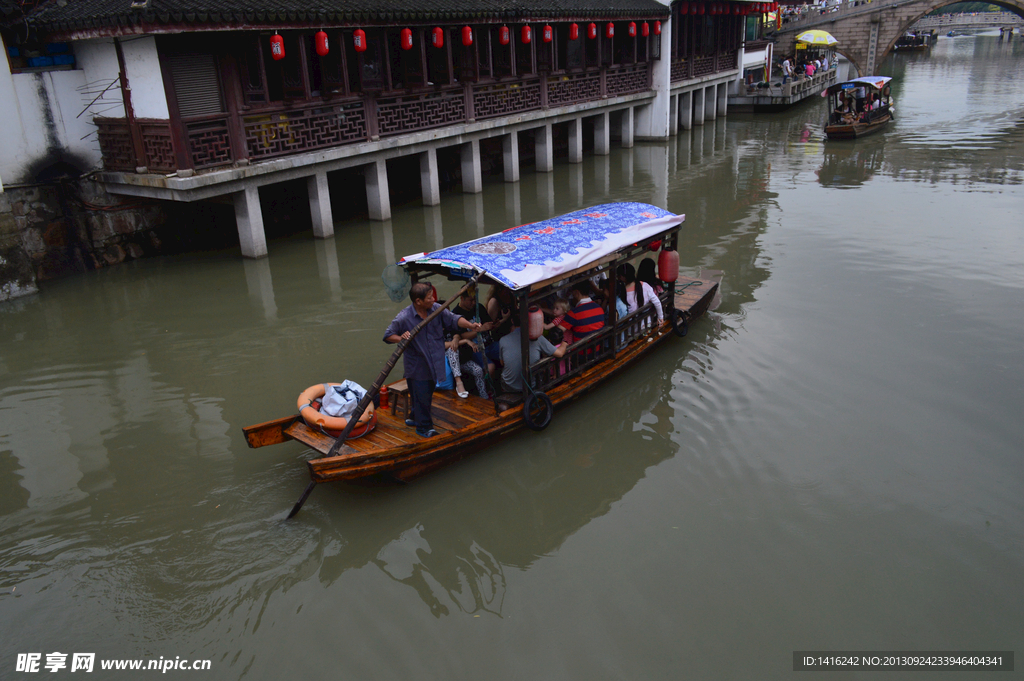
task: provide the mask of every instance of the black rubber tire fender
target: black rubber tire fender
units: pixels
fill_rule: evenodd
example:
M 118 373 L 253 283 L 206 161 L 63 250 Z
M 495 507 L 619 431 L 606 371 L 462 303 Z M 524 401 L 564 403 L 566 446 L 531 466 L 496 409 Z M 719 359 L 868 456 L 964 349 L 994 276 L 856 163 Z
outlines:
M 524 419 L 527 426 L 534 431 L 538 431 L 542 430 L 548 426 L 552 418 L 553 412 L 553 405 L 549 397 L 544 392 L 535 392 L 530 395 L 524 403 L 523 410 Z
M 681 311 L 673 308 L 670 320 L 675 334 L 680 337 L 684 337 L 688 332 L 688 323 L 686 315 Z

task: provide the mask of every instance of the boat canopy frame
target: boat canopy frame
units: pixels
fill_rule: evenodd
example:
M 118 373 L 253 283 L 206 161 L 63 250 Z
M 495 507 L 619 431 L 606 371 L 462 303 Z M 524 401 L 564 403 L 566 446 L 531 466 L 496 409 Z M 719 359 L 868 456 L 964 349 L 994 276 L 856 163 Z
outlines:
M 618 267 L 646 253 L 678 249 L 678 232 L 686 218 L 644 203 L 599 205 L 536 223 L 524 225 L 455 246 L 403 258 L 398 264 L 407 270 L 413 283 L 439 276 L 451 281 L 464 281 L 479 273 L 478 284 L 508 286 L 518 309 L 524 379 L 521 399 L 528 408 L 532 396 L 555 387 L 600 362 L 614 358 L 627 345 L 640 336 L 658 327 L 655 307 L 650 303 L 621 319 L 617 317 L 614 300 Z M 581 282 L 607 275 L 607 287 L 604 291 L 605 326 L 568 346 L 562 358 L 546 357 L 531 365 L 529 361 L 529 308 L 553 296 L 558 296 Z M 588 217 L 597 220 L 612 217 L 611 207 L 635 214 L 636 218 L 622 221 L 622 214 L 601 233 L 612 236 L 604 242 L 589 241 L 592 232 L 568 243 L 589 250 L 582 253 L 563 253 L 564 261 L 547 261 L 541 265 L 526 258 L 527 267 L 536 266 L 529 276 L 518 276 L 526 267 L 510 276 L 509 268 L 499 269 L 502 258 L 493 258 L 487 266 L 484 259 L 467 262 L 450 256 L 463 255 L 474 245 L 514 244 L 520 240 L 535 241 L 534 233 L 540 237 L 553 235 L 550 230 L 584 230 L 580 221 Z M 674 285 L 659 295 L 666 319 L 672 320 L 674 312 Z

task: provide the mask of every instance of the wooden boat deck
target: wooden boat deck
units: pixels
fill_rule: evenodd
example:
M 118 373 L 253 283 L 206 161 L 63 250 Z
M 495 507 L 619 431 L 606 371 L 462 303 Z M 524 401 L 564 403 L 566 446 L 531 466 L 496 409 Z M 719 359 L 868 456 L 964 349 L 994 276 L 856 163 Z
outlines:
M 424 439 L 404 423 L 404 415 L 397 419 L 389 408 L 377 410 L 377 427 L 366 435 L 346 442 L 338 456 L 318 458 L 307 462 L 314 482 L 359 478 L 387 472 L 402 480 L 411 479 L 475 452 L 481 445 L 522 427 L 524 423 L 521 407 L 515 406 L 496 415 L 494 402 L 472 395 L 464 399 L 458 398 L 454 391 L 440 390 L 434 392 L 432 404 L 432 420 L 439 435 Z M 674 335 L 670 323 L 666 320 L 656 332 L 642 336 L 622 348 L 612 360 L 599 362 L 546 392 L 556 409 L 585 393 L 631 364 Z M 295 439 L 325 456 L 330 450 L 335 439 L 308 427 L 300 417 L 293 415 L 243 429 L 250 447 L 257 447 Z M 705 312 L 717 292 L 718 283 L 707 279 L 680 278 L 676 283 L 675 307 L 692 320 Z

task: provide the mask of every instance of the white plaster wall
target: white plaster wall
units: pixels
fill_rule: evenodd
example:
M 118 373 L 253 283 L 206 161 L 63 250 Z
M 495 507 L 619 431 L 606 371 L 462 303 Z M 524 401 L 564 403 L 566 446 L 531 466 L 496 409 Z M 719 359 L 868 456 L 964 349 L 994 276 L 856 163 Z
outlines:
M 123 38 L 121 42 L 133 109 L 137 118 L 169 119 L 169 115 L 155 39 L 152 35 L 133 38 Z M 123 117 L 125 113 L 123 109 L 119 82 L 119 68 L 113 39 L 109 38 L 75 42 L 75 52 L 79 66 L 85 73 L 87 81 L 96 92 L 114 84 L 93 107 L 93 115 Z M 105 104 L 117 106 L 101 106 Z
M 169 119 L 169 114 L 155 38 L 150 35 L 138 38 L 122 39 L 122 46 L 131 93 L 131 99 L 136 117 L 144 118 Z
M 79 70 L 64 70 L 11 74 L 7 60 L 0 59 L 0 120 L 4 120 L 4 132 L 0 138 L 0 174 L 9 184 L 32 181 L 31 172 L 35 164 L 49 157 L 60 155 L 66 157 L 82 170 L 88 171 L 99 167 L 101 157 L 91 122 L 86 115 L 79 116 L 83 109 L 82 92 L 85 84 L 84 73 Z
M 648 106 L 637 107 L 635 127 L 637 138 L 666 139 L 669 135 L 670 94 L 671 84 L 671 38 L 672 24 L 671 20 L 662 21 L 661 46 L 661 58 L 652 62 L 652 88 L 657 94 Z M 669 5 L 665 0 L 659 0 L 660 4 Z

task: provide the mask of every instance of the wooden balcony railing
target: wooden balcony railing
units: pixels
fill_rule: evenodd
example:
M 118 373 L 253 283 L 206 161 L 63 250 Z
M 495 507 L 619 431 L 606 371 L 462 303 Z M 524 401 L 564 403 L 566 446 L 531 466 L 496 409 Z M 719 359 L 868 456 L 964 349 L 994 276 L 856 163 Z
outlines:
M 539 76 L 527 76 L 516 81 L 463 84 L 417 92 L 366 94 L 328 102 L 306 102 L 280 105 L 234 115 L 225 113 L 184 118 L 175 126 L 168 120 L 136 119 L 141 134 L 143 159 L 137 159 L 128 123 L 122 118 L 95 118 L 105 169 L 131 172 L 141 165 L 151 170 L 164 172 L 182 169 L 205 170 L 242 160 L 257 161 L 518 113 L 597 100 L 651 90 L 651 63 L 639 63 L 578 72 Z M 700 61 L 702 69 L 713 71 L 716 65 L 715 56 Z

